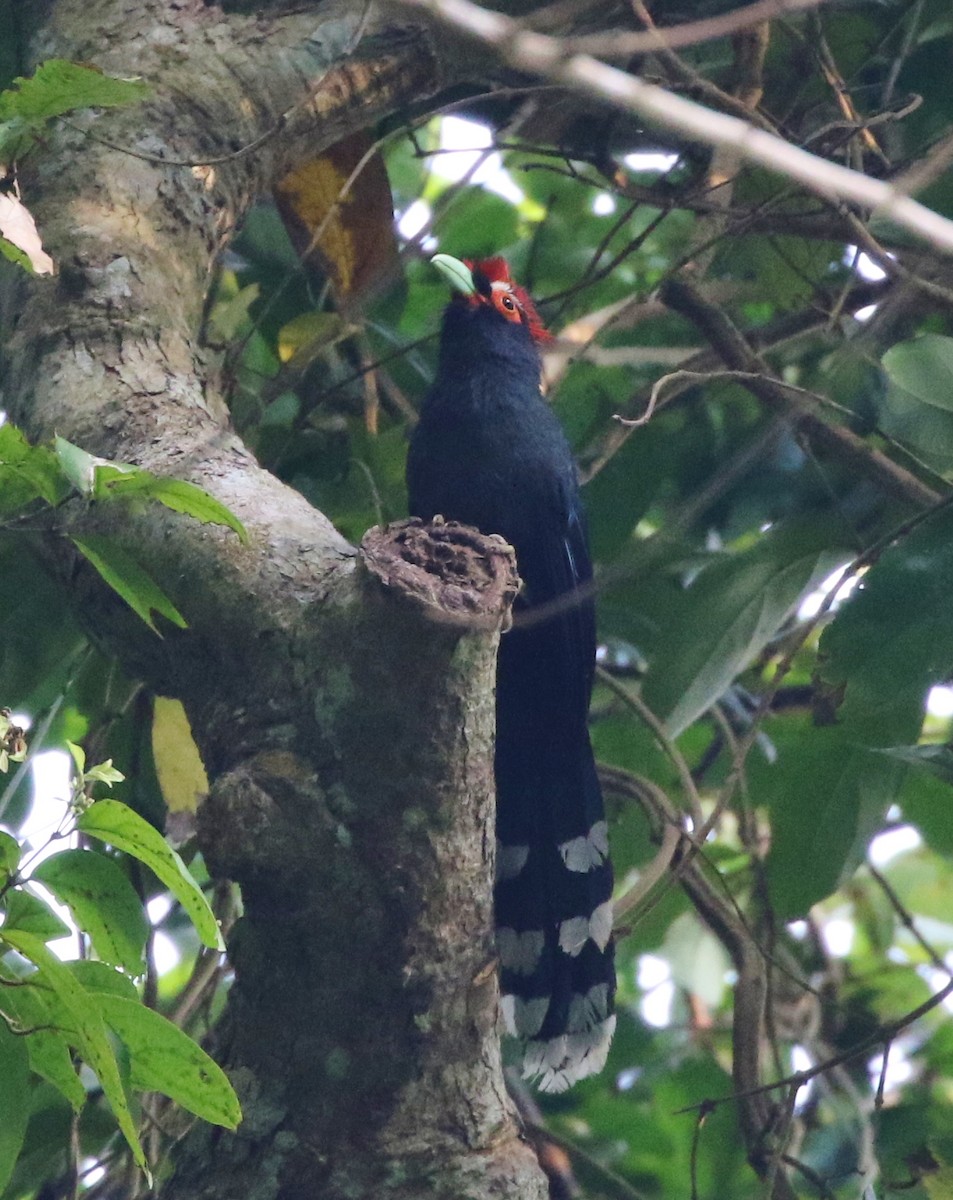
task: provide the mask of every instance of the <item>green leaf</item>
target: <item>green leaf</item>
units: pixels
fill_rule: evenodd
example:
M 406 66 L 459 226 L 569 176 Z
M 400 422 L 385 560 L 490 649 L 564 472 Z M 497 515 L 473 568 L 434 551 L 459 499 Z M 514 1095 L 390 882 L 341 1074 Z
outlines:
M 33 974 L 24 979 L 15 980 L 17 986 L 3 989 L 3 1002 L 24 1034 L 23 1039 L 28 1049 L 31 1069 L 63 1094 L 75 1112 L 80 1112 L 86 1101 L 86 1091 L 77 1073 L 70 1044 L 63 1028 L 69 1021 L 64 1009 L 50 989 L 36 985 L 37 976 Z
M 57 504 L 67 493 L 60 464 L 55 453 L 46 446 L 32 446 L 18 429 L 9 423 L 4 423 L 0 428 L 0 464 L 10 468 L 35 494 L 51 504 Z
M 519 219 L 516 209 L 503 199 L 479 187 L 470 186 L 460 189 L 454 205 L 445 209 L 440 215 L 436 229 L 441 251 L 454 256 L 476 259 L 499 253 L 505 248 L 518 241 Z
M 137 1164 L 148 1177 L 149 1171 L 123 1089 L 117 1062 L 107 1036 L 96 999 L 82 987 L 65 964 L 60 961 L 39 938 L 20 930 L 12 930 L 4 926 L 0 932 L 2 939 L 15 948 L 37 967 L 37 984 L 49 987 L 68 1015 L 70 1022 L 69 1038 L 73 1039 L 82 1058 L 95 1073 L 122 1132 Z
M 241 521 L 224 505 L 203 489 L 186 481 L 173 479 L 154 478 L 145 494 L 174 511 L 188 515 L 205 524 L 212 523 L 230 527 L 245 544 L 248 540 L 247 533 Z
M 672 441 L 663 427 L 651 425 L 639 431 L 639 437 L 630 437 L 621 449 L 583 490 L 594 559 L 603 562 L 613 560 L 630 544 L 634 527 L 644 514 L 656 493 L 672 472 Z M 574 390 L 579 376 L 586 380 L 586 373 L 578 368 L 569 378 Z M 560 401 L 571 402 L 574 398 L 565 384 L 560 391 Z
M 16 117 L 32 122 L 41 121 L 83 107 L 120 107 L 140 101 L 150 94 L 150 88 L 144 82 L 107 76 L 97 69 L 61 59 L 50 59 L 40 65 L 31 77 L 14 79 L 12 88 L 0 93 L 0 121 Z
M 676 610 L 651 661 L 642 692 L 647 703 L 675 737 L 710 707 L 773 637 L 803 595 L 824 578 L 836 564 L 836 531 L 830 524 L 794 520 L 769 532 L 749 550 L 725 557 L 704 568 Z
M 96 466 L 93 493 L 95 499 L 112 499 L 137 497 L 154 500 L 175 511 L 191 516 L 203 523 L 213 523 L 228 526 L 235 531 L 243 542 L 247 542 L 247 535 L 243 525 L 227 508 L 203 489 L 186 481 L 160 477 L 136 468 L 104 463 Z
M 94 766 L 84 773 L 84 780 L 100 782 L 110 787 L 115 783 L 123 782 L 126 778 L 124 774 L 112 765 L 112 758 Z
M 685 912 L 671 922 L 659 955 L 669 961 L 675 984 L 701 999 L 710 1009 L 717 1009 L 723 998 L 726 987 L 726 977 L 731 965 L 725 948 L 693 912 Z
M 953 1165 L 946 1163 L 942 1163 L 936 1167 L 924 1173 L 922 1179 L 923 1189 L 929 1200 L 953 1200 Z
M 238 1099 L 225 1073 L 193 1040 L 163 1016 L 139 1003 L 111 995 L 99 995 L 102 1016 L 125 1044 L 129 1053 L 132 1085 L 139 1090 L 159 1091 L 206 1121 L 234 1130 L 242 1119 Z
M 953 413 L 953 338 L 929 333 L 912 340 L 894 345 L 882 357 L 882 364 L 891 384 L 923 403 Z
M 87 1094 L 74 1064 L 72 1051 L 68 1040 L 64 1035 L 54 1030 L 35 1027 L 26 1039 L 31 1070 L 55 1087 L 66 1099 L 77 1114 L 86 1102 Z
M 293 362 L 296 367 L 306 366 L 329 348 L 359 331 L 359 326 L 347 321 L 339 313 L 311 310 L 299 314 L 279 331 L 277 347 L 280 360 L 284 363 Z
M 838 716 L 860 745 L 886 747 L 916 743 L 920 731 L 928 689 L 953 675 L 953 623 L 949 619 L 949 598 L 953 591 L 953 510 L 946 508 L 935 513 L 901 541 L 886 550 L 838 612 L 819 643 L 825 681 L 845 692 Z
M 946 745 L 927 744 L 919 745 L 884 747 L 879 752 L 912 766 L 922 767 L 949 784 L 953 784 L 953 748 Z
M 30 1108 L 29 1095 L 29 1075 L 30 1071 L 29 1054 L 25 1037 L 14 1034 L 0 1015 L 0 1193 L 6 1188 L 23 1145 Z
M 950 819 L 951 805 L 953 801 L 949 783 L 928 769 L 910 771 L 899 801 L 904 816 L 918 828 L 928 845 L 940 855 L 953 859 L 953 823 Z
M 950 903 L 951 872 L 949 863 L 923 846 L 918 846 L 894 857 L 884 868 L 884 872 L 907 912 L 916 914 L 918 923 L 922 918 L 932 937 L 947 950 L 953 940 L 953 925 L 950 921 Z
M 39 495 L 37 488 L 14 468 L 0 464 L 0 522 L 17 516 L 38 499 Z
M 4 831 L 0 830 L 0 873 L 9 877 L 15 873 L 19 865 L 21 850 L 20 843 L 12 836 Z
M 0 544 L 0 657 L 3 685 L 2 703 L 40 716 L 42 709 L 54 702 L 75 668 L 78 654 L 85 641 L 66 605 L 63 587 L 52 580 L 32 549 L 32 540 L 19 537 L 2 537 Z
M 74 976 L 86 990 L 92 993 L 104 993 L 120 997 L 133 1002 L 140 1002 L 140 997 L 135 985 L 125 974 L 103 963 L 90 959 L 72 961 L 68 965 Z
M 80 777 L 83 777 L 85 773 L 86 757 L 84 748 L 71 740 L 67 740 L 66 743 L 68 750 Z
M 29 256 L 17 246 L 4 237 L 0 235 L 0 252 L 5 258 L 33 274 L 34 268 Z M 5 143 L 0 139 L 0 151 Z
M 54 439 L 54 452 L 63 473 L 75 489 L 83 496 L 94 500 L 110 499 L 119 493 L 125 496 L 138 495 L 146 492 L 155 477 L 149 472 L 133 465 L 106 459 L 92 454 L 57 435 Z
M 953 339 L 933 334 L 893 346 L 883 357 L 882 362 L 888 381 L 886 392 L 879 406 L 879 424 L 885 433 L 913 448 L 920 457 L 937 471 L 948 472 L 953 465 Z
M 69 926 L 41 899 L 22 888 L 16 888 L 8 897 L 3 931 L 16 929 L 35 935 L 45 942 L 67 936 L 71 933 Z
M 54 452 L 64 475 L 80 495 L 89 496 L 93 493 L 96 465 L 106 462 L 57 435 L 54 439 Z
M 819 240 L 775 235 L 755 236 L 723 240 L 716 249 L 715 272 L 728 271 L 736 276 L 759 281 L 762 291 L 770 290 L 771 299 L 779 308 L 788 309 L 807 302 L 813 291 L 813 280 L 827 273 L 843 251 L 840 245 Z
M 58 436 L 55 440 L 55 456 L 63 473 L 77 491 L 93 500 L 107 500 L 140 498 L 155 500 L 174 511 L 188 515 L 201 522 L 224 525 L 234 530 L 243 542 L 247 542 L 247 534 L 242 524 L 229 509 L 203 489 L 186 481 L 160 477 L 130 464 L 113 462 L 93 455 Z
M 140 900 L 128 879 L 117 864 L 100 853 L 76 849 L 61 852 L 45 860 L 34 871 L 32 877 L 50 890 L 60 901 L 68 906 L 78 927 L 89 936 L 96 954 L 105 962 L 121 967 L 135 977 L 144 970 L 143 954 L 148 928 Z
M 72 542 L 112 588 L 116 591 L 155 633 L 160 634 L 152 618 L 153 612 L 158 613 L 180 628 L 187 628 L 187 622 L 171 601 L 142 567 L 110 538 L 97 535 L 87 535 L 82 539 L 71 537 Z
M 95 460 L 91 496 L 94 500 L 109 500 L 119 498 L 130 498 L 146 494 L 154 477 L 148 472 L 134 466 L 107 460 Z
M 209 326 L 217 338 L 226 342 L 234 340 L 240 331 L 251 325 L 250 308 L 259 298 L 261 286 L 257 283 L 250 283 L 226 299 L 220 299 L 214 304 L 209 317 Z
M 881 825 L 887 810 L 898 798 L 907 770 L 901 763 L 885 763 L 882 757 L 852 745 L 848 734 L 842 727 L 814 728 L 787 744 L 783 755 L 776 765 L 759 772 L 758 797 L 769 805 L 772 824 L 772 846 L 764 867 L 772 903 L 778 918 L 784 920 L 806 914 L 811 905 L 831 894 L 864 861 L 868 840 Z
M 132 855 L 150 868 L 183 905 L 204 944 L 212 949 L 224 950 L 225 946 L 216 920 L 203 893 L 178 855 L 158 832 L 134 811 L 118 801 L 105 799 L 93 804 L 77 821 L 78 829 Z
M 927 405 L 898 388 L 890 387 L 878 406 L 877 424 L 887 436 L 908 447 L 931 469 L 942 474 L 948 474 L 953 468 L 953 415 L 935 406 Z

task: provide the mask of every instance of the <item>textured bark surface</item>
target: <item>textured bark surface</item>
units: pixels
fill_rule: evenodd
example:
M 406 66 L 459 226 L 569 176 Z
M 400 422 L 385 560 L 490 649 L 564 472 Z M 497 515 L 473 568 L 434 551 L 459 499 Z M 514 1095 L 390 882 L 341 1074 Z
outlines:
M 28 58 L 65 57 L 152 84 L 151 100 L 133 111 L 86 115 L 56 128 L 23 181 L 59 272 L 55 279 L 6 278 L 2 314 L 8 350 L 2 405 L 33 439 L 59 433 L 94 453 L 194 481 L 222 500 L 246 524 L 251 540 L 162 511 L 66 506 L 51 540 L 51 558 L 70 583 L 90 633 L 158 691 L 183 698 L 213 785 L 199 822 L 202 846 L 212 870 L 241 882 L 246 911 L 229 948 L 237 974 L 216 1049 L 243 1099 L 245 1120 L 235 1136 L 203 1126 L 184 1144 L 165 1197 L 542 1197 L 546 1187 L 512 1120 L 500 1074 L 491 937 L 493 675 L 496 643 L 515 588 L 511 555 L 500 542 L 448 527 L 377 532 L 358 553 L 302 498 L 260 469 L 229 428 L 214 357 L 198 338 L 210 266 L 251 203 L 295 162 L 438 86 L 438 61 L 426 36 L 362 6 L 317 3 L 271 19 L 227 14 L 194 0 L 55 0 L 32 15 Z M 64 533 L 96 530 L 135 550 L 189 622 L 157 639 L 70 551 Z M 167 162 L 139 160 L 88 138 L 87 132 Z

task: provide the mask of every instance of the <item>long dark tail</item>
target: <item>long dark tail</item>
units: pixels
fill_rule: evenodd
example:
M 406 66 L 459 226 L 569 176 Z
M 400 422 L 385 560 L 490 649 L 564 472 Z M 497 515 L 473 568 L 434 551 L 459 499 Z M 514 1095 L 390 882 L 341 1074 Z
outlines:
M 541 1090 L 559 1092 L 603 1067 L 614 1028 L 615 971 L 612 938 L 612 876 L 603 803 L 585 720 L 586 704 L 573 703 L 565 689 L 580 682 L 564 678 L 566 661 L 560 647 L 560 621 L 503 635 L 497 677 L 497 875 L 495 902 L 504 1014 L 509 1031 L 525 1042 L 524 1077 L 537 1079 Z

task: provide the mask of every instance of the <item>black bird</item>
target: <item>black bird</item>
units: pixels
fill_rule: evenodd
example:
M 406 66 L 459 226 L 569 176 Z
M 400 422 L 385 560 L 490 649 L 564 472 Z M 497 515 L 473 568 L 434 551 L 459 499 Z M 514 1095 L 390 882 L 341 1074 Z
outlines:
M 615 1024 L 611 889 L 606 820 L 587 727 L 595 657 L 595 624 L 586 526 L 572 453 L 558 421 L 541 396 L 539 344 L 548 338 L 530 297 L 513 283 L 503 258 L 467 263 L 439 254 L 432 261 L 456 290 L 443 319 L 437 373 L 412 438 L 406 471 L 411 514 L 427 521 L 438 515 L 502 536 L 513 546 L 523 587 L 515 605 L 513 628 L 502 636 L 497 669 L 495 774 L 497 795 L 495 915 L 504 1015 L 508 1031 L 524 1041 L 523 1073 L 545 1091 L 561 1091 L 603 1067 Z

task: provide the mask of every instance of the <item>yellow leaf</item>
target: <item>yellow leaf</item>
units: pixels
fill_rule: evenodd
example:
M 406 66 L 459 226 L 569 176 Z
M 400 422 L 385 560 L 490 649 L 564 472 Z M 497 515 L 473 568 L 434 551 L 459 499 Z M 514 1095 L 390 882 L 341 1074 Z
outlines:
M 318 157 L 298 167 L 281 181 L 275 192 L 277 206 L 297 250 L 304 259 L 315 257 L 330 280 L 340 309 L 356 306 L 369 294 L 389 281 L 400 269 L 393 223 L 393 201 L 385 166 L 379 153 L 372 153 L 370 135 L 363 130 L 336 143 Z
M 154 704 L 152 735 L 152 745 L 155 767 L 163 797 L 170 812 L 195 812 L 201 799 L 207 794 L 209 788 L 207 776 L 184 709 L 180 700 L 156 696 Z

